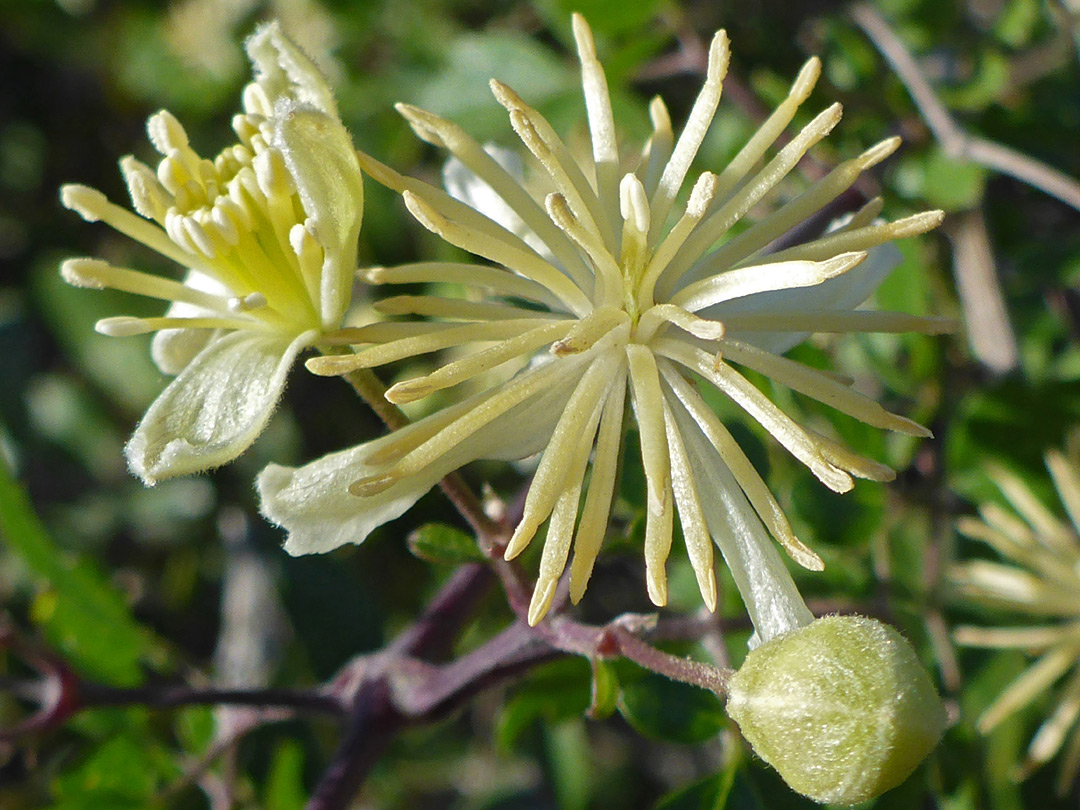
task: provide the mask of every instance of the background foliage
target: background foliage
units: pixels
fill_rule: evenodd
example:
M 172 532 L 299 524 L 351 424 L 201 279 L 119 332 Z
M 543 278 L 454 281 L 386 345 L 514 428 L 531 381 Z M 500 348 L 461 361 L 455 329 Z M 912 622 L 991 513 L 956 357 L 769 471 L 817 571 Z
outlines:
M 1080 214 L 1059 201 L 948 153 L 931 135 L 904 88 L 842 5 L 825 2 L 768 2 L 380 0 L 175 0 L 0 0 L 0 451 L 17 476 L 0 478 L 0 603 L 16 624 L 46 640 L 86 676 L 117 686 L 165 679 L 304 687 L 327 679 L 356 654 L 379 648 L 412 618 L 465 553 L 449 529 L 462 524 L 438 492 L 363 544 L 322 557 L 288 559 L 255 510 L 252 477 L 269 460 L 295 464 L 378 433 L 379 426 L 340 381 L 297 372 L 270 429 L 241 461 L 210 475 L 145 488 L 125 471 L 120 450 L 133 423 L 164 384 L 141 339 L 112 340 L 93 333 L 96 318 L 140 306 L 122 295 L 73 290 L 56 274 L 60 258 L 97 255 L 122 265 L 149 266 L 161 259 L 60 209 L 56 188 L 73 180 L 125 199 L 116 159 L 129 152 L 148 157 L 144 118 L 163 106 L 177 114 L 204 155 L 230 142 L 228 123 L 249 70 L 237 44 L 258 20 L 275 15 L 328 71 L 357 145 L 403 171 L 436 177 L 440 157 L 417 141 L 390 105 L 402 99 L 458 120 L 481 139 L 510 140 L 504 114 L 487 93 L 490 75 L 507 82 L 565 131 L 581 124 L 583 107 L 569 48 L 569 11 L 585 12 L 595 31 L 625 136 L 646 132 L 645 99 L 660 92 L 681 121 L 701 81 L 693 45 L 725 26 L 733 42 L 732 79 L 699 166 L 720 167 L 750 132 L 758 105 L 777 101 L 808 54 L 822 55 L 825 75 L 807 110 L 841 99 L 846 120 L 812 158 L 825 168 L 890 134 L 903 134 L 907 146 L 877 173 L 891 216 L 939 206 L 951 214 L 939 233 L 902 245 L 905 261 L 877 295 L 882 308 L 966 317 L 970 334 L 1007 350 L 1010 332 L 957 292 L 954 272 L 966 273 L 979 290 L 997 273 L 1016 340 L 1015 364 L 974 355 L 966 339 L 883 336 L 812 341 L 796 353 L 816 366 L 831 361 L 888 406 L 932 426 L 937 438 L 923 442 L 879 433 L 780 390 L 770 392 L 787 411 L 830 427 L 857 448 L 901 471 L 893 485 L 861 483 L 847 496 L 834 496 L 723 401 L 716 403 L 771 484 L 800 534 L 827 561 L 825 574 L 800 577 L 800 587 L 820 610 L 859 609 L 893 621 L 916 643 L 959 718 L 932 759 L 875 807 L 1012 808 L 1074 806 L 1077 799 L 1053 796 L 1053 765 L 1017 784 L 1013 770 L 1040 719 L 1037 705 L 982 739 L 973 719 L 1023 667 L 1023 657 L 954 651 L 946 627 L 978 612 L 949 603 L 941 572 L 960 548 L 951 521 L 998 494 L 985 475 L 988 460 L 1017 471 L 1053 505 L 1041 455 L 1080 421 Z M 716 699 L 621 662 L 590 674 L 588 661 L 559 660 L 481 696 L 437 725 L 409 730 L 396 740 L 364 789 L 367 804 L 395 808 L 743 808 L 807 806 L 743 748 Z M 90 712 L 46 733 L 0 744 L 0 806 L 6 808 L 199 808 L 232 806 L 286 810 L 301 808 L 339 733 L 334 723 L 316 719 L 263 726 L 202 769 L 199 763 L 232 720 L 205 707 L 159 712 L 135 708 Z M 888 0 L 876 4 L 963 127 L 1080 177 L 1080 80 L 1076 14 L 1052 0 Z M 617 525 L 581 613 L 600 622 L 623 611 L 648 612 L 640 560 L 641 472 L 625 472 Z M 392 194 L 368 182 L 360 263 L 390 264 L 450 250 L 412 222 Z M 727 587 L 721 625 L 671 651 L 698 657 L 741 656 L 749 629 L 733 588 Z M 693 614 L 700 605 L 688 564 L 673 554 L 671 608 Z M 474 647 L 510 621 L 501 597 L 492 596 L 461 645 Z M 516 472 L 492 465 L 467 473 L 512 500 L 521 482 Z M 992 252 L 980 262 L 959 251 L 964 239 L 983 236 Z M 13 722 L 27 709 L 22 700 L 0 695 L 0 721 Z M 23 674 L 13 659 L 2 672 Z

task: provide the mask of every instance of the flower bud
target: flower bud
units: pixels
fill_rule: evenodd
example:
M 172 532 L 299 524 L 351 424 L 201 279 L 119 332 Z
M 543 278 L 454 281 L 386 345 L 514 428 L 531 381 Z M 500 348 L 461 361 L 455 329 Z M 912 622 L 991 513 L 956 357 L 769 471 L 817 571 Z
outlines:
M 946 723 L 945 707 L 910 644 L 894 629 L 873 619 L 853 616 L 830 616 L 774 639 L 749 652 L 744 663 L 730 680 L 727 710 L 757 754 L 776 769 L 791 788 L 818 802 L 847 805 L 870 799 L 901 783 L 938 742 Z

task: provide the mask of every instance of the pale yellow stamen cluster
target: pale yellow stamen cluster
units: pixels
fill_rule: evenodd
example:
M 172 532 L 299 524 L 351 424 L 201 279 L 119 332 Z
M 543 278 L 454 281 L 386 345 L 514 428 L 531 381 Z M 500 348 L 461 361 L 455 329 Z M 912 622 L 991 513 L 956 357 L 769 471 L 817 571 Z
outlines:
M 979 507 L 979 518 L 961 518 L 957 527 L 965 536 L 986 544 L 1005 559 L 1005 563 L 979 559 L 956 563 L 950 570 L 950 578 L 960 600 L 1007 610 L 1032 620 L 1036 624 L 990 627 L 966 625 L 955 629 L 956 642 L 971 647 L 1022 650 L 1039 658 L 1000 694 L 978 720 L 978 728 L 986 734 L 1016 712 L 1029 705 L 1060 680 L 1064 680 L 1053 709 L 1031 741 L 1022 774 L 1050 760 L 1065 746 L 1058 784 L 1059 792 L 1068 791 L 1080 768 L 1080 592 L 1080 454 L 1075 446 L 1069 456 L 1057 451 L 1048 451 L 1045 462 L 1070 522 L 1065 523 L 1044 506 L 1018 477 L 996 466 L 990 473 L 1014 512 L 990 502 Z
M 525 147 L 541 166 L 550 192 L 540 200 L 458 125 L 404 103 L 397 107 L 421 139 L 447 150 L 516 213 L 527 233 L 515 233 L 459 199 L 361 154 L 361 165 L 369 176 L 399 192 L 417 221 L 447 241 L 495 265 L 426 263 L 367 271 L 372 284 L 456 281 L 478 291 L 469 301 L 423 295 L 386 298 L 377 305 L 385 314 L 423 316 L 431 321 L 375 324 L 338 333 L 334 339 L 361 347 L 353 355 L 311 359 L 309 369 L 330 375 L 451 348 L 475 347 L 475 351 L 423 376 L 396 384 L 386 394 L 392 402 L 410 402 L 523 358 L 534 358 L 525 370 L 461 408 L 434 414 L 398 444 L 391 439 L 365 462 L 380 467 L 350 487 L 359 498 L 374 498 L 424 469 L 522 403 L 556 389 L 565 403 L 547 442 L 505 556 L 521 554 L 546 521 L 547 534 L 528 620 L 534 624 L 545 615 L 573 548 L 569 587 L 572 600 L 581 599 L 608 524 L 628 397 L 636 420 L 647 483 L 645 551 L 647 591 L 658 606 L 667 602 L 666 568 L 677 510 L 702 597 L 711 610 L 717 602 L 712 543 L 720 544 L 763 638 L 810 619 L 766 537 L 771 533 L 800 564 L 820 570 L 821 559 L 797 540 L 774 497 L 694 385 L 702 377 L 732 398 L 831 488 L 841 493 L 853 487 L 852 476 L 886 480 L 892 472 L 793 422 L 731 364 L 758 372 L 871 425 L 923 436 L 929 431 L 881 406 L 831 376 L 754 345 L 758 332 L 944 330 L 946 322 L 894 313 L 851 312 L 873 288 L 852 301 L 801 308 L 767 303 L 769 294 L 828 285 L 857 269 L 874 246 L 935 227 L 942 213 L 930 212 L 891 223 L 876 222 L 881 200 L 870 202 L 844 227 L 811 242 L 764 256 L 766 246 L 850 187 L 859 174 L 892 154 L 900 141 L 892 137 L 846 163 L 733 238 L 729 232 L 781 182 L 808 150 L 840 121 L 839 104 L 825 109 L 769 160 L 765 155 L 810 94 L 821 68 L 814 58 L 801 70 L 788 97 L 722 172 L 700 174 L 681 213 L 674 206 L 718 106 L 729 56 L 727 36 L 720 31 L 710 45 L 706 81 L 677 139 L 660 98 L 649 105 L 654 131 L 636 161 L 619 152 L 606 82 L 590 32 L 580 15 L 574 21 L 593 153 L 580 163 L 544 117 L 498 80 L 490 87 Z
M 232 120 L 239 142 L 223 150 L 213 161 L 200 157 L 190 146 L 186 132 L 174 116 L 164 110 L 149 118 L 147 129 L 153 146 L 163 156 L 156 170 L 128 155 L 120 162 L 137 216 L 107 200 L 99 191 L 77 184 L 63 187 L 62 202 L 91 222 L 99 220 L 206 278 L 219 294 L 96 260 L 72 259 L 61 267 L 66 281 L 81 286 L 116 289 L 195 307 L 196 311 L 156 318 L 115 317 L 99 321 L 97 330 L 110 335 L 128 335 L 173 328 L 226 329 L 267 329 L 292 335 L 329 326 L 322 324 L 318 305 L 325 252 L 312 219 L 306 215 L 281 151 L 269 145 L 273 137 L 272 104 L 260 84 L 253 83 L 244 90 L 244 112 Z

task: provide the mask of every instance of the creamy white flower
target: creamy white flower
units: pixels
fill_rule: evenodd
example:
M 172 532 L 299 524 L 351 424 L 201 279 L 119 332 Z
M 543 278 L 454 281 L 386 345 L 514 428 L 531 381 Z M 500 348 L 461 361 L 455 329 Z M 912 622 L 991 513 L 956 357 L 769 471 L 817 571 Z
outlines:
M 368 271 L 368 281 L 379 284 L 453 282 L 475 293 L 468 299 L 405 295 L 380 301 L 382 312 L 432 319 L 369 325 L 343 336 L 362 348 L 354 355 L 310 360 L 315 373 L 339 373 L 459 346 L 477 349 L 427 375 L 395 384 L 386 395 L 394 403 L 414 401 L 520 358 L 536 358 L 519 374 L 464 403 L 427 417 L 405 431 L 295 470 L 271 467 L 260 480 L 264 514 L 290 531 L 286 549 L 299 554 L 364 540 L 370 506 L 415 497 L 464 460 L 544 449 L 506 557 L 519 555 L 546 521 L 546 540 L 528 620 L 534 624 L 546 614 L 570 554 L 570 598 L 581 599 L 606 531 L 618 470 L 627 398 L 637 425 L 647 483 L 646 578 L 650 598 L 659 606 L 667 600 L 666 568 L 676 511 L 705 604 L 715 608 L 714 541 L 730 568 L 762 641 L 811 620 L 770 535 L 801 565 L 820 570 L 822 561 L 795 537 L 775 498 L 697 388 L 702 379 L 728 395 L 836 492 L 852 488 L 852 475 L 887 480 L 892 472 L 793 422 L 735 368 L 749 368 L 872 425 L 924 436 L 927 430 L 880 407 L 839 379 L 777 355 L 813 332 L 941 330 L 943 322 L 895 313 L 856 310 L 891 268 L 866 260 L 868 250 L 893 239 L 926 231 L 941 221 L 940 211 L 879 224 L 880 200 L 869 203 L 846 226 L 813 241 L 767 255 L 766 246 L 850 187 L 860 173 L 895 151 L 897 138 L 873 147 L 736 235 L 731 230 L 774 189 L 810 147 L 828 133 L 841 117 L 838 104 L 830 107 L 755 170 L 812 89 L 821 68 L 814 58 L 802 69 L 788 97 L 721 174 L 702 173 L 680 212 L 675 203 L 717 107 L 728 59 L 728 38 L 720 31 L 711 43 L 707 78 L 678 139 L 661 100 L 650 103 L 654 133 L 636 158 L 618 149 L 605 77 L 584 19 L 573 17 L 593 151 L 581 164 L 544 118 L 496 80 L 491 86 L 517 134 L 543 170 L 536 182 L 552 192 L 536 199 L 496 154 L 491 154 L 455 124 L 407 104 L 397 107 L 421 138 L 453 154 L 451 195 L 360 156 L 366 174 L 401 193 L 409 210 L 428 230 L 493 264 L 425 262 Z M 336 524 L 322 518 L 331 510 L 342 516 Z M 472 182 L 461 180 L 462 166 L 474 175 Z
M 1057 789 L 1065 794 L 1080 771 L 1080 587 L 1080 448 L 1074 446 L 1068 455 L 1055 451 L 1046 453 L 1046 464 L 1070 522 L 1066 523 L 1046 508 L 1023 481 L 1000 467 L 993 467 L 990 475 L 1016 514 L 990 502 L 979 507 L 979 518 L 962 518 L 957 526 L 962 534 L 986 544 L 1007 561 L 969 560 L 951 566 L 949 576 L 959 602 L 973 602 L 1013 613 L 1015 623 L 994 627 L 962 626 L 955 629 L 955 639 L 962 645 L 994 649 L 1020 649 L 1039 658 L 1004 690 L 978 720 L 978 729 L 987 734 L 1008 717 L 1027 706 L 1060 681 L 1065 681 L 1056 695 L 1053 709 L 1032 740 L 1022 770 L 1027 772 L 1053 758 L 1068 741 Z
M 349 303 L 363 203 L 361 175 L 348 133 L 340 122 L 332 93 L 313 62 L 272 23 L 261 27 L 246 43 L 256 76 L 243 92 L 243 112 L 232 120 L 240 142 L 223 150 L 213 161 L 200 157 L 191 147 L 183 127 L 168 111 L 159 112 L 148 120 L 149 138 L 163 158 L 155 170 L 128 155 L 120 163 L 137 215 L 109 201 L 99 191 L 77 184 L 62 188 L 62 202 L 89 221 L 101 221 L 187 268 L 183 283 L 92 259 L 67 260 L 61 268 L 64 279 L 77 286 L 116 289 L 171 302 L 163 318 L 114 317 L 99 321 L 96 327 L 103 334 L 120 336 L 155 332 L 151 356 L 164 373 L 178 375 L 148 410 L 125 449 L 130 468 L 149 485 L 168 477 L 201 471 L 228 462 L 244 451 L 264 428 L 282 392 L 288 372 L 298 353 L 326 332 L 338 328 Z

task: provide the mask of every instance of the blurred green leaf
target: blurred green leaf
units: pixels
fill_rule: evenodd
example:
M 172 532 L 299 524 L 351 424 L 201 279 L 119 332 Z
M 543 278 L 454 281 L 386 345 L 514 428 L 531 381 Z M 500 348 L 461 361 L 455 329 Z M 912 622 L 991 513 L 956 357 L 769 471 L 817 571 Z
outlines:
M 150 747 L 126 736 L 118 736 L 100 744 L 89 758 L 76 769 L 66 772 L 55 781 L 56 802 L 53 806 L 54 810 L 146 810 L 159 805 L 153 798 L 165 781 L 179 776 L 179 766 L 172 764 L 170 754 L 155 746 Z
M 746 777 L 741 760 L 737 760 L 725 770 L 702 779 L 668 794 L 656 805 L 655 810 L 764 810 L 764 806 L 755 794 L 749 781 Z
M 308 798 L 303 782 L 304 754 L 302 746 L 294 741 L 285 741 L 274 751 L 264 791 L 263 807 L 267 810 L 302 810 Z
M 589 682 L 589 672 L 585 659 L 572 659 L 553 663 L 536 670 L 524 685 L 520 687 L 499 714 L 495 741 L 504 751 L 513 749 L 523 733 L 538 721 L 543 720 L 552 723 L 583 715 L 590 705 Z
M 1019 47 L 1029 43 L 1041 16 L 1039 0 L 1009 0 L 995 22 L 994 27 L 994 34 L 1002 42 L 1012 47 Z
M 441 523 L 429 523 L 418 528 L 408 536 L 407 542 L 410 552 L 417 557 L 428 562 L 455 565 L 474 562 L 484 562 L 485 558 L 477 545 L 476 539 L 459 529 Z
M 600 659 L 593 658 L 589 660 L 592 668 L 592 688 L 590 705 L 588 709 L 588 716 L 593 719 L 604 719 L 613 714 L 616 708 L 619 694 L 619 687 L 618 678 L 614 669 L 611 665 Z
M 926 156 L 914 156 L 903 160 L 896 172 L 895 179 L 897 185 L 905 196 L 921 198 L 928 204 L 952 212 L 970 209 L 979 203 L 983 197 L 987 171 L 977 164 L 948 157 L 941 149 L 933 147 Z
M 483 36 L 464 34 L 449 44 L 445 62 L 434 75 L 419 85 L 413 100 L 417 105 L 462 123 L 477 137 L 507 136 L 506 112 L 492 99 L 489 83 L 493 77 L 508 85 L 532 106 L 542 108 L 544 103 L 578 86 L 578 79 L 568 62 L 556 56 L 533 40 L 516 34 L 492 31 Z
M 718 735 L 726 722 L 726 715 L 719 699 L 711 693 L 700 688 L 673 681 L 665 677 L 651 673 L 638 681 L 624 686 L 619 702 L 620 713 L 636 731 L 647 737 L 674 742 L 692 744 L 700 743 Z
M 0 530 L 7 542 L 10 551 L 19 556 L 27 566 L 45 582 L 47 588 L 39 594 L 32 608 L 32 618 L 42 626 L 51 642 L 72 658 L 74 664 L 89 675 L 117 684 L 134 684 L 142 679 L 141 661 L 149 657 L 154 647 L 147 632 L 133 620 L 123 599 L 110 585 L 90 561 L 73 561 L 70 556 L 57 547 L 34 512 L 24 491 L 11 475 L 5 462 L 0 461 Z
M 588 806 L 592 776 L 590 749 L 583 719 L 579 716 L 544 724 L 545 747 L 558 807 L 562 810 L 584 810 Z

